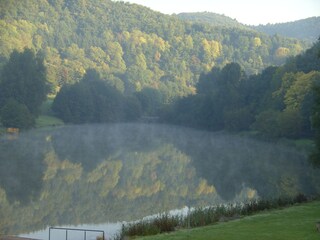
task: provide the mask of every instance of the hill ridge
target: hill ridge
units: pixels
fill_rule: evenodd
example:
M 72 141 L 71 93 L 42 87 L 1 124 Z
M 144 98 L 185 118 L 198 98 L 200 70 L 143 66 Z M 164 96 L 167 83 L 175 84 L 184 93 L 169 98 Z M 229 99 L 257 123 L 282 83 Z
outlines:
M 203 11 L 205 12 L 197 12 L 181 13 L 176 15 L 181 19 L 186 20 L 192 22 L 203 23 L 211 25 L 217 27 L 230 27 L 235 28 L 250 29 L 270 35 L 274 35 L 277 34 L 286 37 L 294 38 L 310 42 L 315 42 L 320 35 L 320 16 L 316 16 L 287 22 L 279 23 L 268 24 L 250 25 L 244 24 L 223 14 L 218 14 L 218 13 Z

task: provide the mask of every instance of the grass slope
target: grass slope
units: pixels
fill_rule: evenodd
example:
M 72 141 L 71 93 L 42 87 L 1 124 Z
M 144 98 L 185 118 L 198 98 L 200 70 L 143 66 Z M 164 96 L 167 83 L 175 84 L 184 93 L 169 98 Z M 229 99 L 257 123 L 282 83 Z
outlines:
M 59 126 L 64 124 L 62 120 L 52 116 L 44 115 L 40 115 L 36 120 L 36 128 L 54 126 Z
M 316 229 L 316 222 L 320 221 L 320 201 L 309 203 L 288 208 L 281 210 L 268 211 L 241 219 L 205 227 L 186 230 L 182 230 L 168 234 L 159 235 L 141 238 L 137 239 L 152 240 L 172 239 L 176 240 L 189 239 L 195 240 L 199 239 L 214 240 L 265 240 L 284 240 L 288 239 L 293 240 L 300 240 L 304 239 L 313 240 L 320 240 L 320 234 Z

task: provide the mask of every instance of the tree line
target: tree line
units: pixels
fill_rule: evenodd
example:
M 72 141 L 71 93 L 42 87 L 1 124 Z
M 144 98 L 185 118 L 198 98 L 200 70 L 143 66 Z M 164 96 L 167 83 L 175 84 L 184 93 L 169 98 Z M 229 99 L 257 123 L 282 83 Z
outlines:
M 255 75 L 247 76 L 239 64 L 235 63 L 231 63 L 222 68 L 214 68 L 209 72 L 201 75 L 196 86 L 197 93 L 177 100 L 171 107 L 168 114 L 166 116 L 166 120 L 170 122 L 210 130 L 228 130 L 233 131 L 254 130 L 266 137 L 278 137 L 294 138 L 309 137 L 313 135 L 312 122 L 311 120 L 314 113 L 314 108 L 313 104 L 315 96 L 315 89 L 320 83 L 320 61 L 318 57 L 318 52 L 320 48 L 320 41 L 303 54 L 288 60 L 286 64 L 280 67 L 268 67 L 259 74 Z
M 64 85 L 57 95 L 53 103 L 52 108 L 56 115 L 68 123 L 91 123 L 129 121 L 136 121 L 142 116 L 159 116 L 162 122 L 188 126 L 213 131 L 225 130 L 234 132 L 245 131 L 255 131 L 260 135 L 267 138 L 293 138 L 314 137 L 317 120 L 317 94 L 320 78 L 318 53 L 320 48 L 318 42 L 304 54 L 288 60 L 287 64 L 280 67 L 269 67 L 260 74 L 247 76 L 239 64 L 231 62 L 221 69 L 214 67 L 209 73 L 202 73 L 196 86 L 196 94 L 176 99 L 172 104 L 166 103 L 161 92 L 154 88 L 146 88 L 129 95 L 125 95 L 102 79 L 97 71 L 89 68 L 81 81 L 72 85 Z M 21 112 L 20 116 L 25 115 L 26 110 L 31 114 L 37 114 L 41 101 L 38 101 L 37 105 L 30 105 L 30 99 L 20 100 L 23 95 L 34 97 L 38 94 L 27 94 L 20 92 L 16 95 L 11 95 L 6 99 L 4 98 L 12 85 L 7 87 L 8 82 L 15 83 L 13 77 L 8 81 L 1 81 L 2 99 L 2 121 L 5 126 L 11 126 L 6 124 L 6 114 L 9 114 L 7 118 L 12 125 L 16 124 L 12 114 Z M 27 84 L 20 87 L 18 81 L 14 89 L 23 89 L 28 92 Z M 4 69 L 9 69 L 15 61 L 11 60 Z M 20 55 L 31 54 L 29 49 Z M 5 70 L 3 76 L 11 76 Z M 14 59 L 17 53 L 13 53 L 11 58 Z M 18 104 L 25 107 L 20 109 Z M 14 70 L 15 74 L 20 72 Z M 26 122 L 27 117 L 22 120 Z
M 85 74 L 79 82 L 72 84 L 65 84 L 55 97 L 51 107 L 55 115 L 67 123 L 79 124 L 84 123 L 118 122 L 125 121 L 136 121 L 142 116 L 152 116 L 157 115 L 163 101 L 163 97 L 157 89 L 147 87 L 139 91 L 126 95 L 110 84 L 106 80 L 101 78 L 100 73 L 94 69 L 87 69 Z M 10 56 L 9 60 L 4 66 L 0 75 L 0 121 L 4 127 L 11 128 L 29 129 L 35 126 L 35 120 L 41 113 L 41 106 L 47 99 L 47 95 L 50 91 L 50 83 L 47 78 L 47 72 L 41 52 L 36 53 L 30 49 L 26 49 L 22 52 L 14 51 Z
M 177 98 L 172 102 L 167 102 L 163 93 L 156 88 L 147 87 L 129 94 L 124 94 L 101 77 L 99 72 L 94 69 L 87 69 L 85 74 L 79 82 L 72 84 L 65 84 L 56 96 L 52 106 L 53 110 L 58 117 L 69 123 L 135 121 L 142 116 L 159 116 L 163 122 L 167 122 L 215 131 L 224 129 L 232 131 L 255 130 L 267 137 L 285 137 L 292 138 L 307 137 L 312 135 L 311 119 L 313 111 L 314 93 L 313 89 L 318 85 L 319 77 L 319 60 L 317 55 L 319 50 L 319 42 L 304 54 L 288 60 L 287 64 L 280 67 L 268 67 L 261 74 L 247 76 L 245 72 L 238 63 L 229 63 L 222 68 L 214 67 L 209 72 L 201 74 L 196 85 L 196 93 L 185 97 Z M 34 119 L 39 115 L 40 107 L 49 91 L 49 85 L 46 78 L 46 71 L 41 54 L 35 54 L 30 48 L 21 53 L 14 51 L 11 55 L 9 60 L 2 70 L 0 86 L 1 96 L 0 100 L 2 123 L 6 126 L 14 125 L 22 128 L 26 128 L 34 123 Z

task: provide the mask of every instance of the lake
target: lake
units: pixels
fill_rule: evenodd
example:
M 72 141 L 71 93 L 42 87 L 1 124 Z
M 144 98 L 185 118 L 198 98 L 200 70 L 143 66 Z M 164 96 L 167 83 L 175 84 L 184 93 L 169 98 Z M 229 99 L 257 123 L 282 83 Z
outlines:
M 123 221 L 132 221 L 154 214 L 187 207 L 199 207 L 224 203 L 245 201 L 261 197 L 270 198 L 281 196 L 294 196 L 299 193 L 313 195 L 320 192 L 320 173 L 308 164 L 307 153 L 290 146 L 256 140 L 230 134 L 199 131 L 186 128 L 153 124 L 140 124 L 119 124 L 64 126 L 51 129 L 38 129 L 24 132 L 17 136 L 2 136 L 0 140 L 0 233 L 5 234 L 24 234 L 42 230 L 47 237 L 49 226 L 73 226 L 106 229 L 107 235 L 112 233 L 113 229 L 118 229 Z

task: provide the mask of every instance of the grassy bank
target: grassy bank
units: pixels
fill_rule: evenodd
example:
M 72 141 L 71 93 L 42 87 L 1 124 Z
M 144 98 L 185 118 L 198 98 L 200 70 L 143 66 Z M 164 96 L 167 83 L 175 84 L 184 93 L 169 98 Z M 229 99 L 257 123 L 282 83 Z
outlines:
M 220 223 L 208 226 L 191 229 L 185 229 L 169 233 L 152 236 L 137 238 L 135 239 L 152 240 L 172 239 L 176 240 L 191 239 L 195 240 L 199 239 L 226 240 L 248 240 L 252 239 L 265 240 L 273 239 L 274 240 L 283 240 L 287 239 L 294 240 L 300 240 L 304 239 L 313 240 L 320 240 L 320 234 L 316 229 L 316 222 L 320 221 L 320 201 L 315 201 L 315 202 L 300 204 L 280 210 L 270 210 L 258 213 L 258 214 L 227 222 Z
M 64 124 L 62 120 L 52 116 L 44 115 L 40 115 L 36 120 L 36 128 L 47 127 L 55 126 L 59 126 Z

